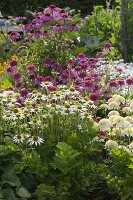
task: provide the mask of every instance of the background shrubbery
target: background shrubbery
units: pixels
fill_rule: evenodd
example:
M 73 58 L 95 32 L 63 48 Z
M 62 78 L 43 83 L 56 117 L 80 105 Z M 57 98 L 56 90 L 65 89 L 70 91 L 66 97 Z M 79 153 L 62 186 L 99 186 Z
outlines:
M 106 5 L 106 0 L 82 0 L 82 2 L 79 0 L 68 0 L 64 1 L 60 0 L 24 0 L 5 0 L 7 1 L 1 0 L 0 5 L 0 11 L 5 14 L 10 15 L 22 15 L 25 11 L 27 9 L 34 11 L 36 8 L 36 10 L 40 10 L 40 9 L 45 7 L 51 4 L 55 4 L 60 7 L 69 7 L 72 9 L 81 10 L 83 15 L 84 14 L 91 13 L 95 5 Z M 114 1 L 112 1 L 112 5 L 114 5 Z

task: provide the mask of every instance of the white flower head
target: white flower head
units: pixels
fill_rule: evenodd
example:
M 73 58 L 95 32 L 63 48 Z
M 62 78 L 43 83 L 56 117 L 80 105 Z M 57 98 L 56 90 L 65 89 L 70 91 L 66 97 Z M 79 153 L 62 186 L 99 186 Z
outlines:
M 99 125 L 100 129 L 104 131 L 110 129 L 111 125 L 111 123 L 109 119 L 102 119 L 99 121 Z
M 112 116 L 113 115 L 118 115 L 119 116 L 120 115 L 118 111 L 113 110 L 108 113 L 108 117 Z
M 35 146 L 39 145 L 44 142 L 44 140 L 38 136 L 32 136 L 32 137 L 28 139 L 28 143 L 31 145 L 35 145 L 33 144 L 37 145 Z
M 110 149 L 117 149 L 118 147 L 118 143 L 116 141 L 112 140 L 108 140 L 105 144 L 105 148 Z
M 13 138 L 13 141 L 16 143 L 23 143 L 25 139 L 22 135 L 23 134 L 17 134 L 19 135 L 15 135 Z

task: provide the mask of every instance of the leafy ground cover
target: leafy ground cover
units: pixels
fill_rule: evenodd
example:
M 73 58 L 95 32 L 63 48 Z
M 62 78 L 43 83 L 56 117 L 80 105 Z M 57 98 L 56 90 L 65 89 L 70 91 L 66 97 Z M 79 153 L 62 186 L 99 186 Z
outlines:
M 0 69 L 0 79 L 1 83 L 0 90 L 0 170 L 0 199 L 7 200 L 32 199 L 45 200 L 72 200 L 76 199 L 81 200 L 99 200 L 116 199 L 129 200 L 133 198 L 133 134 L 133 63 L 124 64 L 123 60 L 114 60 L 109 56 L 114 49 L 109 41 L 104 41 L 100 50 L 96 53 L 95 57 L 90 57 L 81 50 L 87 47 L 80 46 L 77 38 L 80 37 L 80 24 L 76 24 L 76 18 L 72 18 L 70 14 L 65 10 L 51 5 L 42 12 L 34 13 L 34 19 L 28 24 L 23 26 L 24 32 L 23 36 L 16 32 L 10 34 L 8 38 L 11 45 L 15 45 L 13 50 L 16 54 L 11 56 L 11 58 L 1 62 Z M 22 23 L 23 17 L 17 19 Z

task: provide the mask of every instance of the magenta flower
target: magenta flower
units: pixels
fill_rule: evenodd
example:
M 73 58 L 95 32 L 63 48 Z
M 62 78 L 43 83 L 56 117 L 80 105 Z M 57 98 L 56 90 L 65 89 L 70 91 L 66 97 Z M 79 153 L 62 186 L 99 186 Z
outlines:
M 125 81 L 123 80 L 117 80 L 118 85 L 121 86 L 125 85 Z
M 26 89 L 22 89 L 20 92 L 20 95 L 23 97 L 28 95 L 28 91 Z
M 127 80 L 126 78 L 126 83 L 129 85 L 133 85 L 133 78 L 128 78 Z
M 13 32 L 9 35 L 8 39 L 12 41 L 20 39 L 21 36 L 20 35 L 18 32 Z
M 90 91 L 94 89 L 94 85 L 93 82 L 92 82 L 89 80 L 85 80 L 84 82 L 84 86 L 87 91 Z
M 51 92 L 56 91 L 58 89 L 54 86 L 52 85 L 48 87 L 48 91 Z
M 54 32 L 59 31 L 64 31 L 65 29 L 65 27 L 60 24 L 56 24 L 58 25 L 52 27 L 52 31 L 56 31 Z
M 94 58 L 88 58 L 88 63 L 91 64 L 96 64 L 98 61 L 98 59 Z
M 14 80 L 17 81 L 21 81 L 23 78 L 20 72 L 15 72 L 13 76 L 14 76 Z
M 76 31 L 77 31 L 81 28 L 80 27 L 73 23 L 73 24 L 70 25 L 66 27 L 67 30 Z
M 86 77 L 86 73 L 82 71 L 79 73 L 79 75 L 81 78 L 85 78 Z
M 42 76 L 38 76 L 37 78 L 36 76 L 35 83 L 35 84 L 39 84 L 43 82 L 44 81 L 44 77 Z
M 13 67 L 9 67 L 6 69 L 7 73 L 8 74 L 12 74 L 16 71 L 15 70 Z
M 99 94 L 95 93 L 91 93 L 93 94 L 90 94 L 89 99 L 90 97 L 90 100 L 94 101 L 98 101 L 100 97 Z
M 44 64 L 49 67 L 52 65 L 52 60 L 50 58 L 46 58 L 44 61 Z
M 17 82 L 15 85 L 16 89 L 20 89 L 20 88 L 24 87 L 24 83 L 22 82 Z
M 115 81 L 110 81 L 109 83 L 109 87 L 112 88 L 117 88 L 118 87 L 118 83 Z
M 81 66 L 76 66 L 74 69 L 75 71 L 80 72 L 81 70 Z
M 68 79 L 69 75 L 67 72 L 63 72 L 59 77 L 60 80 L 65 81 Z
M 123 73 L 123 69 L 121 68 L 117 68 L 116 71 L 121 73 L 122 71 Z
M 103 52 L 98 52 L 96 55 L 97 57 L 104 58 L 106 57 L 106 54 Z
M 76 78 L 75 80 L 75 84 L 81 84 L 82 82 L 83 81 L 79 78 Z
M 71 22 L 72 20 L 68 15 L 67 13 L 64 13 L 58 17 L 57 20 L 60 21 L 66 21 Z
M 29 65 L 27 68 L 29 74 L 33 75 L 36 74 L 37 70 L 36 66 L 34 65 Z
M 85 57 L 86 56 L 82 53 L 79 53 L 77 56 L 78 59 L 84 59 Z
M 43 83 L 44 82 L 53 82 L 53 78 L 51 76 L 48 76 L 44 77 Z
M 12 60 L 11 62 L 10 60 L 10 67 L 16 67 L 18 63 L 17 62 L 16 60 Z
M 111 50 L 112 48 L 112 46 L 110 42 L 106 42 L 104 45 L 104 48 L 102 49 L 107 50 Z

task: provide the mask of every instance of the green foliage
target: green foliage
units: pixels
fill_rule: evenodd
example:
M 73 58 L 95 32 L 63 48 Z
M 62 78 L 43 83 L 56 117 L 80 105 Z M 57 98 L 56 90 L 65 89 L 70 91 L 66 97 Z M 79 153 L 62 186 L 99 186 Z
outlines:
M 104 42 L 109 40 L 114 48 L 114 49 L 111 53 L 113 54 L 109 56 L 112 58 L 116 57 L 118 59 L 122 57 L 121 37 L 121 17 L 120 12 L 118 8 L 116 8 L 112 10 L 106 8 L 106 9 L 102 6 L 96 6 L 92 15 L 85 17 L 82 23 L 83 23 L 80 32 L 81 41 L 83 41 L 87 46 L 89 50 L 89 52 L 94 52 L 95 55 L 95 49 L 99 49 L 102 47 L 103 43 Z
M 129 152 L 126 152 L 122 150 L 113 150 L 109 156 L 109 159 L 107 165 L 109 171 L 109 175 L 107 177 L 107 182 L 110 188 L 112 193 L 116 192 L 117 193 L 118 193 L 121 200 L 129 200 L 133 199 L 133 179 L 132 181 L 133 173 L 133 157 Z
M 0 8 L 1 12 L 6 14 L 7 15 L 15 15 L 15 16 L 19 15 L 23 15 L 24 13 L 27 9 L 30 10 L 34 11 L 36 8 L 36 10 L 40 10 L 45 7 L 51 4 L 55 4 L 55 5 L 63 8 L 66 7 L 71 7 L 69 8 L 78 10 L 81 9 L 81 10 L 84 15 L 89 12 L 90 14 L 93 9 L 93 6 L 103 4 L 101 5 L 106 5 L 106 0 L 98 0 L 100 1 L 94 0 L 83 0 L 81 5 L 81 1 L 79 0 L 71 0 L 71 2 L 68 0 L 64 1 L 60 0 L 53 0 L 55 1 L 49 0 L 37 0 L 39 1 L 33 0 L 15 0 L 17 1 L 11 0 L 5 0 L 7 1 L 1 0 Z M 19 10 L 18 8 L 19 5 Z

